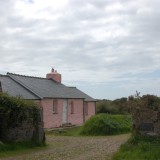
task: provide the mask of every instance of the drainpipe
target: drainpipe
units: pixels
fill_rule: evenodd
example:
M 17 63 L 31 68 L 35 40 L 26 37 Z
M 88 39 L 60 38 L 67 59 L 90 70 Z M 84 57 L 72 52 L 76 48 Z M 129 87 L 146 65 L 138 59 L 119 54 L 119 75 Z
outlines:
M 83 99 L 83 123 L 85 123 L 85 108 L 84 110 L 85 104 Z
M 97 114 L 97 110 L 96 105 L 98 103 L 94 102 L 95 104 L 95 114 Z

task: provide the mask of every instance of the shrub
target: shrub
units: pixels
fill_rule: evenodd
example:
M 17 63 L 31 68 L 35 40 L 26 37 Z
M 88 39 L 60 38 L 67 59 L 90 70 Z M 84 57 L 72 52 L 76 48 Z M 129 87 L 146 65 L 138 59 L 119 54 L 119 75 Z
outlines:
M 136 97 L 138 96 L 129 96 L 128 100 L 129 98 L 128 105 L 133 109 L 134 109 L 138 107 L 139 108 L 145 108 L 157 110 L 160 108 L 160 97 L 154 96 L 156 95 L 152 95 L 146 94 L 148 95 L 143 95 L 142 97 L 140 96 Z
M 103 114 L 99 114 L 92 117 L 88 120 L 86 122 L 82 128 L 81 130 L 81 134 L 88 135 L 108 135 L 115 134 L 126 133 L 130 131 L 131 129 L 131 117 L 126 115 L 115 115 Z
M 101 101 L 100 101 L 96 103 L 96 112 L 99 113 L 105 113 L 114 114 L 118 114 L 119 112 L 119 108 L 116 104 L 115 106 L 112 101 L 107 100 L 103 101 L 105 100 Z
M 0 93 L 0 140 L 4 142 L 8 142 L 17 141 L 17 136 L 20 140 L 21 142 L 23 135 L 26 137 L 27 137 L 25 133 L 26 131 L 28 135 L 28 131 L 29 132 L 33 130 L 33 138 L 32 142 L 34 141 L 38 141 L 34 143 L 36 143 L 40 142 L 44 135 L 40 134 L 39 133 L 44 129 L 40 126 L 42 126 L 41 112 L 39 107 L 33 102 L 29 100 L 25 100 L 19 97 L 11 97 L 9 96 L 5 93 Z M 18 129 L 21 131 L 24 125 L 28 125 L 23 133 L 19 133 Z M 32 136 L 28 136 L 29 139 Z M 31 126 L 32 128 L 32 129 L 30 128 Z M 20 138 L 18 137 L 19 135 L 20 137 Z
M 113 100 L 114 101 L 108 100 L 99 100 L 96 104 L 96 109 L 97 113 L 103 113 L 118 114 L 126 114 L 130 113 L 130 111 L 128 107 L 127 100 L 127 98 L 123 97 L 124 98 Z
M 5 93 L 0 93 L 0 123 L 2 128 L 15 127 L 22 122 L 27 119 L 31 118 L 33 119 L 33 123 L 36 124 L 39 122 L 40 114 L 40 110 L 36 104 L 31 101 L 22 99 L 23 98 L 18 97 L 18 98 L 9 96 Z

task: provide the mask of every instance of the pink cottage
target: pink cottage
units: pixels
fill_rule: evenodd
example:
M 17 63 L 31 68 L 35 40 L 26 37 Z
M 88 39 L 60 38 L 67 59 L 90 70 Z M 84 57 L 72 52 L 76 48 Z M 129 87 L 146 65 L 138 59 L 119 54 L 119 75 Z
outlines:
M 25 99 L 30 99 L 36 101 L 43 110 L 43 114 L 44 128 L 48 128 L 46 129 L 52 128 L 59 127 L 67 125 L 81 125 L 89 118 L 94 115 L 95 115 L 95 106 L 96 100 L 86 94 L 75 87 L 68 87 L 61 83 L 61 74 L 57 73 L 53 68 L 51 72 L 52 73 L 48 73 L 45 78 L 27 76 L 9 73 L 6 74 L 8 75 L 0 75 L 0 82 L 1 86 L 0 87 L 2 91 L 2 92 L 6 92 L 11 96 L 20 96 Z

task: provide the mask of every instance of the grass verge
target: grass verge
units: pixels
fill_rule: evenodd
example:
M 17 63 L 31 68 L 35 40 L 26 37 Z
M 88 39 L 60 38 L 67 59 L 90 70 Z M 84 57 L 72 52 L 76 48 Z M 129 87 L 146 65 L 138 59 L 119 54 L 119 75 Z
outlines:
M 72 128 L 60 128 L 55 130 L 49 131 L 44 132 L 49 135 L 64 136 L 80 136 L 80 132 L 82 127 L 74 127 Z
M 149 137 L 137 135 L 133 136 L 124 144 L 122 145 L 121 146 L 118 152 L 113 156 L 113 160 L 147 160 L 160 160 L 160 154 L 159 156 L 160 150 L 160 137 Z
M 27 142 L 20 142 L 4 143 L 0 142 L 0 157 L 4 157 L 14 155 L 20 153 L 25 152 L 30 150 L 39 149 L 46 146 L 46 144 L 33 142 L 29 141 L 25 141 Z

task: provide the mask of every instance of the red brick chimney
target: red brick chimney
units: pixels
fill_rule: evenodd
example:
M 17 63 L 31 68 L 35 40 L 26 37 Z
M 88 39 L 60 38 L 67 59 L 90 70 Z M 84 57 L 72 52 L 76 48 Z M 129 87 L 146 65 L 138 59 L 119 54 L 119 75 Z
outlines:
M 60 74 L 55 70 L 52 68 L 51 73 L 48 73 L 46 76 L 47 79 L 52 79 L 58 83 L 61 83 L 61 74 Z

